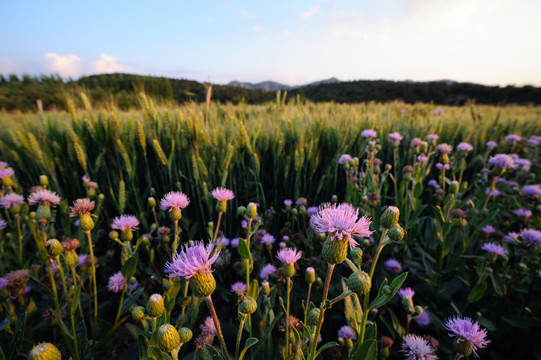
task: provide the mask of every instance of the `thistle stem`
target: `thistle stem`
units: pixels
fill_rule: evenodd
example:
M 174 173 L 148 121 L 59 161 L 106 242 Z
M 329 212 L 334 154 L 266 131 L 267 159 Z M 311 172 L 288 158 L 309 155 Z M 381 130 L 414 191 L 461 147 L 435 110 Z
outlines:
M 241 320 L 240 325 L 238 330 L 238 334 L 237 339 L 235 353 L 235 359 L 238 359 L 239 356 L 240 344 L 242 336 L 242 333 L 245 322 L 247 318 L 246 315 L 244 315 Z
M 121 313 L 121 312 L 123 305 L 125 293 L 127 289 L 127 286 L 124 286 L 124 289 L 123 287 L 121 297 L 117 313 L 115 320 L 114 326 L 116 326 L 119 320 Z
M 18 233 L 19 247 L 18 251 L 20 264 L 23 265 L 23 246 L 22 242 L 23 238 L 22 236 L 20 222 L 20 218 L 19 214 L 15 214 L 15 216 L 17 227 Z
M 290 298 L 291 280 L 288 276 L 287 279 L 287 287 L 286 308 L 286 358 L 289 358 L 290 353 L 289 336 L 290 325 L 289 322 L 290 302 Z
M 309 283 L 308 286 L 308 290 L 306 303 L 305 310 L 304 318 L 304 322 L 306 325 L 308 312 L 310 301 L 311 291 L 312 287 L 312 283 Z
M 93 315 L 95 325 L 97 325 L 97 316 L 98 312 L 97 297 L 96 271 L 95 266 L 93 248 L 92 240 L 91 236 L 91 232 L 88 230 L 89 231 L 85 231 L 88 241 L 90 254 L 91 264 L 92 279 L 93 285 L 94 310 L 94 317 Z
M 210 311 L 217 331 L 217 333 L 225 360 L 230 360 L 223 335 L 218 317 L 210 295 L 205 298 L 205 300 Z
M 314 333 L 314 336 L 310 344 L 311 349 L 309 353 L 308 360 L 315 360 L 315 357 L 317 345 L 317 341 L 319 337 L 320 332 L 324 317 L 325 307 L 324 309 L 323 304 L 327 298 L 331 279 L 335 264 L 328 264 L 328 268 L 326 276 L 320 308 L 320 314 L 318 324 Z

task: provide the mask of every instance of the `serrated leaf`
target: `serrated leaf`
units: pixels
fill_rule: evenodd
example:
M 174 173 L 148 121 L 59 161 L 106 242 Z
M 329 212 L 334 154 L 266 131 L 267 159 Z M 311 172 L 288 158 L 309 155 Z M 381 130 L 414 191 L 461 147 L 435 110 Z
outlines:
M 136 271 L 137 264 L 137 260 L 136 258 L 132 256 L 132 257 L 128 258 L 125 262 L 121 269 L 121 272 L 125 279 L 128 280 L 135 275 Z
M 24 311 L 19 318 L 14 332 L 10 343 L 9 352 L 9 360 L 15 359 L 21 347 L 23 341 L 24 335 L 24 330 L 26 322 L 27 315 Z
M 364 342 L 363 342 L 355 352 L 351 355 L 350 360 L 377 360 L 377 341 L 375 340 L 368 340 Z

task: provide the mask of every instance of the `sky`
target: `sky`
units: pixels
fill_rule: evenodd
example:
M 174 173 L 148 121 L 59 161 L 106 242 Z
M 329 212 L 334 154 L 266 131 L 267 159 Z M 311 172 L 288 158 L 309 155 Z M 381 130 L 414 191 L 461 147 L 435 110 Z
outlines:
M 76 79 L 84 75 L 119 72 L 163 76 L 224 84 L 234 80 L 250 82 L 275 81 L 289 85 L 299 85 L 333 77 L 346 81 L 366 79 L 429 81 L 445 79 L 491 85 L 541 85 L 541 0 L 419 0 L 253 1 L 199 1 L 163 0 L 149 1 L 125 0 L 62 1 L 0 0 L 0 74 L 58 74 L 66 78 Z

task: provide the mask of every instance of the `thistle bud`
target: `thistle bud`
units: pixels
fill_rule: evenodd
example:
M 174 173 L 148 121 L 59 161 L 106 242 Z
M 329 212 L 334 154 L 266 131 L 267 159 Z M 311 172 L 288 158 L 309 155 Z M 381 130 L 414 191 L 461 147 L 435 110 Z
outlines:
M 246 212 L 246 207 L 242 206 L 239 206 L 237 209 L 237 215 L 239 216 L 243 216 Z
M 397 225 L 399 220 L 400 212 L 398 208 L 394 206 L 388 206 L 384 212 L 381 217 L 381 221 L 380 222 L 382 227 L 386 229 L 389 229 Z
M 63 253 L 63 247 L 61 243 L 56 239 L 51 239 L 46 242 L 46 246 L 49 256 L 54 258 L 58 256 Z
M 159 327 L 157 334 L 157 341 L 159 346 L 162 351 L 166 352 L 170 352 L 173 350 L 178 348 L 181 344 L 180 336 L 178 332 L 175 327 L 170 324 L 166 324 Z
M 422 306 L 418 305 L 417 304 L 414 308 L 414 314 L 415 316 L 419 316 L 424 313 L 424 308 Z
M 65 254 L 67 266 L 71 269 L 72 269 L 78 266 L 78 256 L 76 252 L 72 250 L 73 251 L 70 251 Z
M 117 231 L 114 230 L 109 233 L 109 238 L 113 240 L 114 240 L 118 239 L 119 235 Z
M 256 203 L 250 202 L 247 207 L 246 213 L 249 218 L 252 219 L 256 217 L 257 215 L 257 205 L 255 204 Z
M 48 177 L 45 175 L 40 175 L 40 183 L 43 187 L 47 187 L 48 185 Z
M 352 249 L 351 248 L 350 255 L 351 259 L 359 266 L 362 261 L 363 251 L 360 247 L 356 247 Z
M 85 214 L 81 214 L 79 218 L 80 220 L 81 229 L 85 232 L 87 231 L 91 231 L 94 227 L 95 225 L 93 220 L 90 214 L 86 213 Z
M 318 308 L 314 308 L 308 312 L 307 321 L 308 325 L 312 326 L 316 326 L 318 324 L 320 315 L 320 309 Z
M 385 171 L 388 172 L 392 169 L 392 165 L 390 164 L 386 164 L 385 167 Z
M 450 193 L 455 194 L 457 194 L 459 189 L 459 183 L 456 181 L 451 181 L 449 185 L 449 189 Z
M 154 197 L 149 197 L 147 200 L 148 205 L 153 208 L 156 207 L 156 201 Z
M 193 336 L 192 332 L 189 328 L 183 327 L 178 330 L 179 335 L 181 344 L 183 344 L 191 340 L 192 336 Z
M 404 297 L 406 298 L 402 298 L 401 301 L 403 307 L 405 311 L 408 315 L 413 315 L 415 312 L 415 308 L 413 304 L 413 301 L 411 297 Z
M 329 237 L 324 241 L 322 252 L 322 256 L 325 261 L 330 264 L 340 264 L 345 260 L 347 256 L 348 242 L 347 238 L 341 239 L 343 240 L 337 239 L 333 240 Z
M 473 350 L 471 343 L 468 341 L 459 341 L 462 339 L 458 338 L 453 342 L 453 347 L 457 354 L 467 357 L 472 354 Z
M 182 217 L 182 214 L 180 209 L 172 208 L 171 207 L 171 211 L 169 213 L 169 217 L 171 221 L 175 222 L 179 221 Z
M 136 321 L 140 321 L 144 319 L 145 317 L 145 309 L 141 306 L 136 306 L 131 310 L 131 314 L 132 318 Z
M 190 287 L 192 291 L 193 295 L 202 298 L 206 297 L 212 294 L 216 288 L 216 281 L 211 273 L 197 272 L 190 280 Z
M 125 228 L 127 229 L 122 230 L 120 237 L 122 241 L 127 242 L 132 240 L 133 238 L 133 233 L 131 229 L 129 228 Z
M 406 233 L 404 229 L 399 225 L 392 227 L 388 232 L 388 237 L 392 240 L 390 241 L 396 242 L 401 241 L 404 237 Z
M 241 302 L 239 306 L 239 312 L 246 315 L 250 315 L 254 313 L 257 309 L 257 303 L 255 299 L 249 296 L 246 296 L 244 301 Z
M 354 292 L 359 296 L 367 294 L 370 290 L 371 286 L 371 280 L 369 276 L 366 272 L 362 271 L 358 271 L 351 274 L 348 279 L 347 283 L 350 290 Z
M 261 284 L 261 288 L 262 292 L 265 296 L 269 296 L 270 294 L 270 285 L 268 281 L 266 280 L 264 280 Z
M 45 221 L 51 218 L 52 217 L 50 207 L 48 204 L 42 204 L 44 205 L 39 205 L 37 210 L 35 214 L 35 218 L 40 221 Z
M 227 200 L 219 200 L 216 205 L 216 211 L 219 213 L 225 213 L 227 208 Z
M 282 266 L 282 273 L 286 278 L 290 278 L 294 276 L 296 272 L 295 267 L 293 264 L 289 264 L 285 263 Z
M 32 349 L 30 353 L 28 358 L 31 360 L 61 360 L 61 353 L 56 346 L 50 343 L 40 343 L 42 344 L 35 345 Z
M 305 278 L 306 282 L 310 284 L 312 284 L 315 282 L 316 278 L 315 274 L 315 270 L 313 267 L 309 267 L 306 269 Z
M 338 202 L 338 198 L 337 195 L 332 195 L 331 197 L 331 201 L 332 203 L 336 203 Z
M 151 295 L 147 302 L 146 307 L 146 312 L 149 317 L 154 318 L 161 316 L 164 311 L 164 301 L 163 297 L 159 294 L 155 294 Z

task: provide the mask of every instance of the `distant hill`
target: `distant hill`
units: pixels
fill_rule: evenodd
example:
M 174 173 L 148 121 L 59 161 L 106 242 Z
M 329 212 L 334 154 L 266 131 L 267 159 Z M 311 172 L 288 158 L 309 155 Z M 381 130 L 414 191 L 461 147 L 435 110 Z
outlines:
M 245 88 L 243 89 L 271 91 L 286 90 L 292 87 L 272 81 L 268 81 L 256 83 L 242 82 L 236 81 L 232 81 L 226 86 Z

